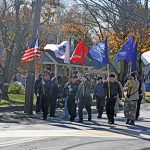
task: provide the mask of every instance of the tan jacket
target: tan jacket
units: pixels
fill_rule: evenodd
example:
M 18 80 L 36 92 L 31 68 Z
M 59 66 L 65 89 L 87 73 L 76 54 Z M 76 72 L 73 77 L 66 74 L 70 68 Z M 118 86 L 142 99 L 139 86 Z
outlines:
M 127 95 L 126 93 L 125 100 L 127 101 L 138 100 L 139 98 L 138 90 L 139 88 L 139 81 L 137 80 L 131 80 L 127 82 L 124 87 L 124 90 L 127 90 Z

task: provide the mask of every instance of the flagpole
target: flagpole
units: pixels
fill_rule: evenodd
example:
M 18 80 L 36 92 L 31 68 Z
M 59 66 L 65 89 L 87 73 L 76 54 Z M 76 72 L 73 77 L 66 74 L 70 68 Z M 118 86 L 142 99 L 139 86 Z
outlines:
M 107 65 L 107 72 L 108 80 L 107 78 L 108 82 L 108 96 L 110 99 L 110 84 L 109 77 L 110 73 L 109 66 L 109 62 Z
M 84 59 L 83 72 L 83 76 L 85 76 L 85 57 L 84 55 Z M 84 39 L 85 41 L 85 37 L 86 37 L 84 33 Z
M 130 75 L 132 71 L 132 60 L 130 63 Z
M 128 73 L 131 74 L 132 70 L 132 62 L 130 60 L 128 67 Z

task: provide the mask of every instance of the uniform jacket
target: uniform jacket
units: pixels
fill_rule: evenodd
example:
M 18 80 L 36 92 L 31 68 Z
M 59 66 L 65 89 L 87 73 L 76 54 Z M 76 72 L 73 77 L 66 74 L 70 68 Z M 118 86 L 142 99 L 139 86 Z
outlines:
M 103 83 L 98 83 L 95 85 L 94 92 L 94 96 L 102 97 L 105 98 L 106 97 L 106 93 L 104 87 L 104 83 L 102 82 Z
M 110 98 L 117 98 L 118 94 L 120 99 L 121 97 L 122 99 L 122 91 L 120 86 L 118 82 L 116 81 L 112 83 L 110 81 Z M 106 94 L 107 98 L 109 98 L 108 86 L 108 82 L 107 81 L 104 83 L 104 87 Z
M 66 85 L 64 86 L 63 93 L 63 98 L 70 97 L 75 98 L 78 87 L 78 83 L 74 83 L 74 84 L 70 82 L 66 83 Z
M 138 100 L 139 98 L 139 92 L 138 94 L 139 90 L 139 81 L 137 80 L 132 80 L 128 82 L 127 82 L 124 87 L 124 90 L 128 91 L 127 92 L 125 100 L 127 101 Z
M 42 80 L 42 78 L 38 78 L 35 82 L 34 87 L 34 92 L 37 96 L 38 91 L 38 87 L 40 84 Z
M 42 96 L 51 96 L 52 94 L 52 81 L 50 80 L 44 81 L 46 80 L 42 80 L 39 85 L 38 87 L 39 95 Z
M 81 99 L 83 97 L 92 99 L 91 98 L 91 85 L 90 81 L 87 80 L 87 82 L 86 80 L 84 84 L 83 82 L 81 83 L 80 84 L 77 91 L 75 99 Z
M 51 81 L 52 85 L 52 97 L 56 99 L 57 99 L 59 95 L 59 91 L 58 84 L 54 81 L 53 80 Z

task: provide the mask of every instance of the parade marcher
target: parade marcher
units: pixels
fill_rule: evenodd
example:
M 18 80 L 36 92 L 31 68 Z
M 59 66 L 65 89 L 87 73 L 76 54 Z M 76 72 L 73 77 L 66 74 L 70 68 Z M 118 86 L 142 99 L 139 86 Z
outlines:
M 56 102 L 59 95 L 58 82 L 56 78 L 57 77 L 53 77 L 51 80 L 52 86 L 52 94 L 50 102 L 50 117 L 55 117 L 56 106 Z
M 53 72 L 49 72 L 51 73 L 48 73 L 50 77 L 50 81 L 54 76 L 55 78 L 55 73 Z
M 71 78 L 72 78 L 71 76 L 68 80 L 68 81 L 65 85 L 63 89 L 63 93 L 64 107 L 64 117 L 67 118 L 69 117 L 69 114 L 67 104 L 68 97 L 69 93 L 69 89 L 68 86 L 71 82 Z
M 77 102 L 79 99 L 78 106 L 79 122 L 80 123 L 84 122 L 83 121 L 83 108 L 85 107 L 88 113 L 88 121 L 91 121 L 91 105 L 92 101 L 91 92 L 91 84 L 89 80 L 86 79 L 88 78 L 82 77 L 81 80 L 81 82 L 79 86 L 76 94 L 76 98 L 75 98 Z
M 139 95 L 139 99 L 137 101 L 137 106 L 136 115 L 136 119 L 137 121 L 140 115 L 140 108 L 143 97 L 145 90 L 145 88 L 143 80 L 141 77 L 138 77 L 139 85 L 139 90 L 138 91 Z
M 131 73 L 131 74 L 128 79 L 124 87 L 124 90 L 127 90 L 127 93 L 125 99 L 124 108 L 124 112 L 126 119 L 127 119 L 126 124 L 134 125 L 134 124 L 136 117 L 137 101 L 139 98 L 138 89 L 139 91 L 139 81 L 137 80 L 136 75 L 135 73 Z
M 74 120 L 76 116 L 76 110 L 77 104 L 75 102 L 75 98 L 78 87 L 78 83 L 76 81 L 77 76 L 76 78 L 76 76 L 72 76 L 71 78 L 70 76 L 70 82 L 65 85 L 64 90 L 64 95 L 65 95 L 64 97 L 68 96 L 67 97 L 67 106 L 70 117 L 70 121 L 74 121 Z
M 52 85 L 49 74 L 48 73 L 44 73 L 44 75 L 43 79 L 40 84 L 38 88 L 41 99 L 42 110 L 43 114 L 43 120 L 46 120 L 47 118 L 49 105 L 52 95 Z
M 107 98 L 106 99 L 106 111 L 108 119 L 108 123 L 110 124 L 114 124 L 114 109 L 118 94 L 120 99 L 122 98 L 122 93 L 119 83 L 115 81 L 115 76 L 114 74 L 110 74 L 108 79 L 109 81 L 110 82 L 106 81 L 105 81 L 104 85 Z
M 116 117 L 119 110 L 119 108 L 122 104 L 122 102 L 119 97 L 119 95 L 118 95 L 116 100 L 115 109 L 115 117 Z M 120 81 L 117 80 L 117 75 L 116 77 L 116 82 L 118 82 L 120 86 L 122 92 L 123 94 L 123 87 Z
M 98 77 L 97 80 L 97 82 L 94 89 L 94 96 L 96 99 L 97 106 L 98 114 L 97 118 L 102 118 L 103 111 L 105 106 L 105 101 L 106 95 L 104 87 L 104 84 L 102 80 L 102 77 Z
M 36 104 L 36 113 L 39 113 L 41 110 L 41 104 L 40 97 L 38 89 L 40 89 L 38 87 L 42 80 L 42 76 L 40 73 L 39 76 L 37 80 L 35 81 L 34 88 L 34 92 L 36 96 L 37 99 Z

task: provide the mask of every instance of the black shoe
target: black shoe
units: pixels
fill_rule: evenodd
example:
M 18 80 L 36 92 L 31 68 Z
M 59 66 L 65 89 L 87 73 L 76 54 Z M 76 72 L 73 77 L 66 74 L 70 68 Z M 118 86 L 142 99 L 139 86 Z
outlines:
M 114 124 L 114 121 L 108 120 L 109 125 L 110 124 Z
M 101 119 L 102 117 L 103 116 L 99 116 L 98 114 L 97 118 Z
M 108 120 L 108 123 L 111 124 L 111 122 L 112 121 Z
M 109 122 L 109 124 L 114 124 L 114 122 Z
M 91 117 L 88 117 L 88 121 L 91 121 Z
M 130 120 L 131 119 L 127 119 L 126 124 L 129 124 Z
M 80 120 L 77 122 L 82 123 L 83 123 L 83 120 Z
M 47 117 L 43 117 L 43 120 L 47 120 Z
M 128 124 L 131 125 L 135 125 L 133 120 L 130 120 L 132 121 Z
M 56 117 L 58 116 L 52 115 L 49 116 L 52 117 Z
M 69 121 L 74 122 L 74 119 L 72 118 L 69 119 L 71 120 Z

